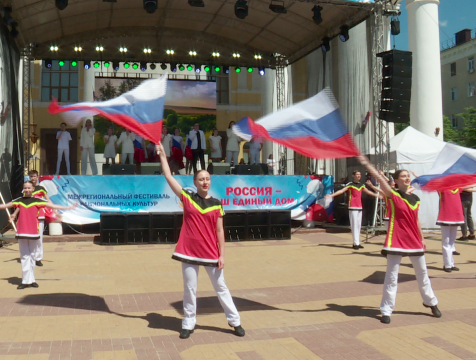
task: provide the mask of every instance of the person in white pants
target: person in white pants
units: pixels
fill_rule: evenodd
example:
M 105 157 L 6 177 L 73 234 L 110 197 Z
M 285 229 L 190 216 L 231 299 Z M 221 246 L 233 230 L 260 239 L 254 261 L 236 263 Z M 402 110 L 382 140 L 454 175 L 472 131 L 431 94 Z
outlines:
M 241 325 L 240 317 L 224 279 L 225 257 L 224 259 L 225 243 L 223 221 L 224 212 L 220 200 L 212 197 L 208 194 L 210 187 L 210 174 L 205 170 L 201 170 L 194 173 L 194 184 L 197 189 L 196 193 L 182 188 L 176 179 L 172 176 L 163 145 L 159 143 L 157 147 L 162 165 L 162 170 L 166 180 L 171 189 L 180 199 L 183 205 L 183 223 L 179 239 L 175 248 L 172 258 L 182 262 L 182 268 L 184 288 L 184 296 L 183 300 L 184 316 L 180 338 L 187 339 L 193 331 L 196 325 L 196 297 L 199 266 L 205 266 L 206 270 L 223 308 L 229 325 L 234 328 L 234 334 L 238 336 L 245 336 L 245 331 Z
M 124 164 L 126 163 L 126 159 L 129 159 L 129 164 L 134 164 L 134 146 L 135 134 L 132 132 L 126 129 L 126 131 L 122 132 L 119 139 L 116 145 L 120 145 L 122 142 L 122 150 L 121 163 Z
M 56 171 L 55 175 L 59 175 L 60 168 L 62 159 L 64 154 L 65 161 L 67 169 L 67 175 L 71 175 L 70 169 L 69 148 L 69 143 L 72 139 L 71 135 L 66 129 L 66 123 L 62 122 L 60 126 L 60 130 L 57 133 L 56 138 L 58 141 L 58 154 Z
M 382 316 L 380 322 L 390 324 L 390 318 L 395 308 L 399 268 L 402 256 L 409 256 L 413 265 L 424 307 L 430 308 L 434 317 L 442 317 L 441 313 L 437 306 L 438 301 L 432 289 L 427 270 L 424 254 L 426 247 L 418 216 L 420 200 L 417 196 L 408 192 L 411 180 L 408 170 L 396 170 L 394 178 L 396 190 L 392 189 L 388 183 L 369 162 L 365 156 L 360 155 L 357 158 L 375 178 L 380 183 L 381 189 L 387 198 L 387 202 L 391 205 L 389 229 L 382 251 L 383 255 L 387 257 L 387 269 L 384 282 L 383 294 L 380 307 Z
M 235 165 L 239 165 L 238 164 L 239 144 L 241 140 L 241 138 L 239 137 L 233 132 L 232 127 L 235 123 L 236 122 L 232 121 L 229 124 L 229 128 L 226 130 L 227 136 L 226 154 L 226 158 L 225 162 Z
M 254 136 L 251 140 L 249 145 L 250 159 L 250 165 L 256 164 L 260 164 L 261 161 L 260 158 L 262 146 L 262 142 L 261 138 Z
M 87 170 L 88 157 L 91 168 L 93 176 L 98 174 L 97 166 L 95 158 L 95 149 L 94 138 L 96 131 L 92 126 L 92 122 L 89 118 L 86 123 L 81 132 L 80 142 L 81 156 L 81 174 L 86 176 Z

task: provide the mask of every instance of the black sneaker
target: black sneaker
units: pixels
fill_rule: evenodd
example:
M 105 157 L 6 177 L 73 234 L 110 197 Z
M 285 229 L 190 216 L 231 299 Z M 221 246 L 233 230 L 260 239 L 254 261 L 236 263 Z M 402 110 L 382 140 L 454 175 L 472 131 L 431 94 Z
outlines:
M 380 320 L 382 322 L 380 323 L 389 324 L 391 320 L 390 316 L 382 316 Z
M 35 262 L 36 266 L 41 266 L 39 267 L 43 266 L 42 262 L 40 261 L 42 260 L 38 261 Z
M 468 237 L 463 236 L 459 238 L 456 240 L 463 241 L 468 241 Z
M 468 240 L 475 240 L 476 238 L 476 236 L 473 234 L 472 234 L 468 236 Z
M 359 245 L 353 245 L 353 249 L 355 250 L 359 250 L 360 249 Z
M 451 273 L 452 272 L 452 268 L 449 268 L 443 267 L 443 270 L 446 272 Z
M 191 335 L 194 331 L 195 330 L 182 329 L 179 336 L 182 339 L 186 339 L 190 337 L 190 333 Z
M 423 303 L 423 306 L 427 308 L 430 308 L 432 312 L 433 316 L 438 317 L 436 318 L 440 318 L 442 315 L 440 311 L 436 305 L 434 306 L 430 306 Z
M 35 281 L 34 283 L 30 284 L 31 287 L 38 288 L 39 286 Z
M 19 289 L 24 289 L 30 286 L 29 284 L 21 284 L 16 288 Z
M 358 245 L 359 249 L 363 249 L 364 247 L 362 245 Z
M 453 271 L 458 271 L 461 270 L 457 267 L 454 266 L 450 269 Z
M 456 255 L 460 255 L 460 253 L 456 251 L 452 251 L 454 252 L 451 254 Z
M 240 324 L 239 326 L 235 327 L 234 328 L 234 334 L 237 336 L 241 337 L 245 336 L 245 331 Z

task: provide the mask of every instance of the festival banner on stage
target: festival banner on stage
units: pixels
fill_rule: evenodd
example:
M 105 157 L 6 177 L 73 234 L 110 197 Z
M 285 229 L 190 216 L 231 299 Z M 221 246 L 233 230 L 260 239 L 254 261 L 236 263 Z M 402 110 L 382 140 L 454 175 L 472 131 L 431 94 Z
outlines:
M 41 178 L 41 185 L 46 188 L 52 202 L 61 205 L 68 205 L 78 202 L 79 206 L 74 210 L 63 212 L 63 222 L 73 224 L 88 224 L 100 222 L 100 213 L 123 212 L 121 213 L 178 212 L 182 211 L 182 205 L 179 198 L 172 192 L 164 177 L 155 175 L 129 176 L 50 176 Z M 332 193 L 334 186 L 333 176 L 248 176 L 218 175 L 212 177 L 212 185 L 210 195 L 221 200 L 225 211 L 231 210 L 290 209 L 292 218 L 298 220 L 333 221 L 332 201 L 324 199 L 324 195 Z M 196 191 L 192 176 L 175 176 L 184 188 Z

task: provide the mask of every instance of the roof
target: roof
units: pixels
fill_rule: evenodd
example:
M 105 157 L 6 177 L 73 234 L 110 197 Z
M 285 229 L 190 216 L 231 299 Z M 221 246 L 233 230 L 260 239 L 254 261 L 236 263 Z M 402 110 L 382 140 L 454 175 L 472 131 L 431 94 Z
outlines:
M 374 4 L 358 0 L 284 1 L 288 14 L 276 14 L 269 9 L 270 0 L 248 0 L 248 16 L 242 20 L 237 18 L 234 13 L 235 0 L 205 0 L 205 7 L 191 7 L 186 0 L 158 0 L 158 8 L 152 15 L 145 12 L 142 0 L 118 0 L 112 3 L 101 0 L 71 0 L 64 10 L 57 10 L 54 0 L 12 0 L 12 16 L 17 23 L 20 34 L 17 38 L 18 46 L 34 43 L 34 58 L 106 60 L 193 63 L 214 63 L 228 65 L 257 66 L 259 61 L 266 67 L 274 62 L 273 54 L 281 54 L 291 63 L 306 55 L 320 46 L 324 37 L 333 37 L 339 34 L 341 25 L 352 27 L 363 21 L 370 15 Z M 322 24 L 316 25 L 312 19 L 312 9 L 315 3 L 322 7 Z M 220 52 L 220 60 L 210 57 L 212 52 Z M 166 55 L 165 49 L 173 49 L 176 53 L 172 56 Z M 83 50 L 80 54 L 74 52 L 74 46 L 81 46 Z M 58 46 L 59 51 L 55 53 L 50 52 L 50 46 Z M 188 53 L 193 49 L 198 55 L 192 59 Z M 126 54 L 119 52 L 120 46 L 129 49 Z M 254 54 L 261 54 L 263 59 L 258 61 L 254 59 Z M 96 46 L 102 46 L 105 50 L 101 53 L 96 52 Z M 238 60 L 232 56 L 235 51 L 242 55 Z M 143 48 L 151 48 L 151 54 L 144 54 Z M 10 0 L 0 0 L 5 6 Z

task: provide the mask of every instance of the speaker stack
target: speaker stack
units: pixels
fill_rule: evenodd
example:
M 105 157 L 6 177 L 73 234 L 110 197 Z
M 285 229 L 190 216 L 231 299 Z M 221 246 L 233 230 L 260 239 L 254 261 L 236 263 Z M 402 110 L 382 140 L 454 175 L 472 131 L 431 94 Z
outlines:
M 381 120 L 397 123 L 408 123 L 410 120 L 410 106 L 411 96 L 412 74 L 412 53 L 410 52 L 393 49 L 376 55 L 382 58 L 382 85 L 381 102 L 379 116 Z

